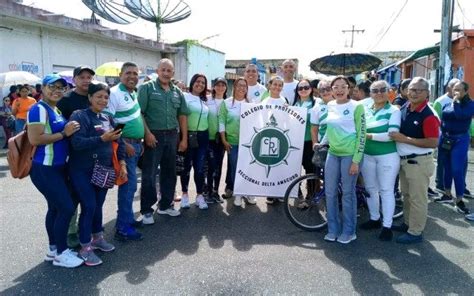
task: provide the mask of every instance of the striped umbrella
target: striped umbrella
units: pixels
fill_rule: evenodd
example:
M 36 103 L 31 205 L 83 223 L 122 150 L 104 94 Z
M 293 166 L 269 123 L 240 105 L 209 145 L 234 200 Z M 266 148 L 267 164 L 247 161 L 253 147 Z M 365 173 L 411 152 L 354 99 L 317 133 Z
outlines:
M 315 59 L 310 63 L 310 67 L 313 71 L 329 75 L 353 75 L 368 71 L 375 70 L 383 62 L 377 57 L 371 53 L 357 52 L 351 52 L 349 48 L 344 51 L 338 52 L 334 52 L 328 55 Z

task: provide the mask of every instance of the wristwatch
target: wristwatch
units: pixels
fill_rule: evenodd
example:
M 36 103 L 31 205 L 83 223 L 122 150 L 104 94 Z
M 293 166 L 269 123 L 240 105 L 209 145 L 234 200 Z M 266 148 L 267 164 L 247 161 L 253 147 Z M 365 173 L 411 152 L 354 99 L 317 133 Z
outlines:
M 64 130 L 59 133 L 61 134 L 63 138 L 66 138 L 67 136 Z

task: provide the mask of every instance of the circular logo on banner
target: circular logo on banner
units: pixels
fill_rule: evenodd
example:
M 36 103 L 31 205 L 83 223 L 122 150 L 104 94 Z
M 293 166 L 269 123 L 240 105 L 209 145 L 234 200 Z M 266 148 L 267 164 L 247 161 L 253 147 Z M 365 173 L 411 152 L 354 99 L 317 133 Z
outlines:
M 271 115 L 270 120 L 263 128 L 259 129 L 254 127 L 255 132 L 248 144 L 243 144 L 244 147 L 248 148 L 252 159 L 250 163 L 251 164 L 255 163 L 266 168 L 266 175 L 268 178 L 271 168 L 283 164 L 288 164 L 286 160 L 292 150 L 299 150 L 298 148 L 291 146 L 290 140 L 288 136 L 289 130 L 283 130 L 278 127 L 275 117 Z

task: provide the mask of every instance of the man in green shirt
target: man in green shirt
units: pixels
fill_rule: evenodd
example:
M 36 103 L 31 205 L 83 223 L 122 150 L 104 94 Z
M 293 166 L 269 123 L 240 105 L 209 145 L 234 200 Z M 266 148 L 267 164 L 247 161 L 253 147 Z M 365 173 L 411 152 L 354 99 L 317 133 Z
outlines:
M 160 183 L 161 197 L 157 211 L 160 214 L 166 214 L 172 216 L 177 216 L 181 213 L 172 206 L 176 183 L 176 168 L 175 163 L 178 138 L 178 124 L 181 132 L 181 139 L 179 143 L 178 151 L 185 151 L 187 147 L 187 115 L 189 111 L 184 97 L 180 89 L 170 82 L 174 75 L 174 65 L 170 59 L 161 59 L 157 69 L 158 79 L 148 81 L 141 86 L 138 91 L 138 100 L 144 121 L 145 133 L 145 145 L 142 170 L 141 205 L 142 224 L 154 224 L 152 207 L 157 201 L 156 183 L 154 183 L 159 165 L 161 169 L 159 177 Z

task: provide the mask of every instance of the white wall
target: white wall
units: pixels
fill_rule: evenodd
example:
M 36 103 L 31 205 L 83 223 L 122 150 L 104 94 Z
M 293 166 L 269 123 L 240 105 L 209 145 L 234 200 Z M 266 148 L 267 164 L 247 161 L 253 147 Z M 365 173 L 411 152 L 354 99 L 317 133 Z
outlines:
M 187 53 L 188 66 L 187 75 L 187 85 L 188 85 L 193 75 L 197 73 L 202 73 L 207 77 L 208 81 L 208 87 L 211 88 L 211 81 L 217 77 L 224 77 L 225 73 L 225 54 L 208 48 L 197 45 L 192 45 L 192 44 L 188 46 Z

